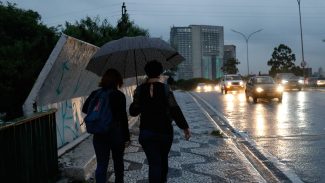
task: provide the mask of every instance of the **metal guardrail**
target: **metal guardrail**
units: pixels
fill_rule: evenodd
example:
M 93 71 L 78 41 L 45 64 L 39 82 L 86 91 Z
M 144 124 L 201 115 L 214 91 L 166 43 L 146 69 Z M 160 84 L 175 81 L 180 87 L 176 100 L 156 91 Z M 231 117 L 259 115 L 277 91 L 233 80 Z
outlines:
M 56 109 L 53 109 L 46 112 L 36 113 L 31 116 L 15 120 L 14 123 L 0 127 L 0 182 L 13 182 L 38 183 L 55 182 L 58 174 L 58 162 L 57 147 L 56 124 L 55 115 Z

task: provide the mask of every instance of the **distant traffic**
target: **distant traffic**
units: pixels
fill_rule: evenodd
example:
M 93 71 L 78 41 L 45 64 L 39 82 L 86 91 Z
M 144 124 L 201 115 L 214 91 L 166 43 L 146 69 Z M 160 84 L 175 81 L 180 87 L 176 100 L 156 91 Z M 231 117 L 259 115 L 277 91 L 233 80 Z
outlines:
M 200 92 L 208 92 L 217 91 L 223 94 L 226 94 L 236 92 L 245 93 L 246 101 L 249 102 L 251 98 L 254 103 L 258 103 L 258 99 L 266 99 L 270 100 L 274 98 L 278 100 L 278 102 L 282 102 L 283 91 L 288 91 L 295 90 L 300 91 L 305 88 L 316 87 L 325 87 L 325 78 L 319 77 L 311 77 L 304 79 L 303 77 L 297 76 L 292 73 L 278 73 L 274 78 L 268 75 L 255 75 L 245 78 L 238 74 L 232 74 L 224 75 L 216 84 L 206 83 L 201 82 L 196 85 L 195 91 Z

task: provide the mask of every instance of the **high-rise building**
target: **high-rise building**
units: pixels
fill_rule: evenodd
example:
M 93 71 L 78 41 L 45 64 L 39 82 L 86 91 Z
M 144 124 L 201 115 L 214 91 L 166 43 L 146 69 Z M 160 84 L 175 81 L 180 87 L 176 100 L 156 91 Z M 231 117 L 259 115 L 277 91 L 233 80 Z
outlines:
M 170 35 L 170 39 L 171 45 L 186 59 L 182 63 L 178 65 L 177 74 L 178 79 L 189 79 L 193 77 L 192 62 L 192 31 L 190 27 L 172 27 L 171 30 Z
M 234 45 L 224 45 L 224 58 L 223 56 L 224 60 L 224 64 L 225 63 L 230 59 L 236 59 L 236 46 Z
M 185 57 L 185 61 L 178 65 L 178 79 L 185 79 L 198 78 L 200 77 L 210 79 L 214 79 L 218 78 L 222 76 L 221 68 L 223 64 L 224 44 L 224 32 L 222 26 L 200 25 L 191 25 L 187 27 L 172 27 L 170 33 L 170 41 L 172 46 L 181 54 Z
M 312 76 L 312 68 L 308 67 L 306 67 L 304 68 L 305 76 L 305 77 L 309 77 Z
M 320 77 L 324 77 L 325 75 L 325 74 L 322 67 L 319 67 L 318 70 L 317 76 Z

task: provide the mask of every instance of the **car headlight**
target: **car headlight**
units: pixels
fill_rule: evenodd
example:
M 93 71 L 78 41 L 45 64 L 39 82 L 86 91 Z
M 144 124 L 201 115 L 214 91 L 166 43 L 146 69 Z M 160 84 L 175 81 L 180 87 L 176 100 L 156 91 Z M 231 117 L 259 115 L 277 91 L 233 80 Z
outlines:
M 256 91 L 259 93 L 263 92 L 264 91 L 263 88 L 259 87 L 255 89 L 257 90 Z
M 243 86 L 244 84 L 241 80 L 240 82 L 240 86 Z
M 197 86 L 197 90 L 201 90 L 201 86 Z
M 232 84 L 230 83 L 232 82 L 227 82 L 226 84 L 228 85 L 225 87 L 230 88 Z
M 207 91 L 211 91 L 211 86 L 207 85 L 208 86 L 204 86 L 204 90 Z
M 281 83 L 284 84 L 288 83 L 288 81 L 286 80 L 282 80 Z
M 302 80 L 298 80 L 299 85 L 300 84 L 304 84 L 304 81 Z
M 283 92 L 284 90 L 283 85 L 282 87 L 281 85 L 277 87 L 277 92 Z

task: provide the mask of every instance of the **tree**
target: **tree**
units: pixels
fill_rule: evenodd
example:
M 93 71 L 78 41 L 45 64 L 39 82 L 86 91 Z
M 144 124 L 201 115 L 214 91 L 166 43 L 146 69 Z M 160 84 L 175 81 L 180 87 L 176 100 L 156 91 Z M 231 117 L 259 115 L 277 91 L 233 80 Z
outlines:
M 107 18 L 101 21 L 99 17 L 91 18 L 87 16 L 86 18 L 76 22 L 72 24 L 68 22 L 65 23 L 65 28 L 62 29 L 62 32 L 68 35 L 76 38 L 90 43 L 100 47 L 107 42 L 121 38 L 125 36 L 133 37 L 134 36 L 149 36 L 148 30 L 143 29 L 134 24 L 134 22 L 130 21 L 127 14 L 122 16 L 122 17 L 118 22 L 117 26 L 115 27 L 108 23 Z
M 37 12 L 30 10 L 17 9 L 16 4 L 8 3 L 5 6 L 0 0 L 0 79 L 1 77 L 0 89 L 1 93 L 0 98 L 0 113 L 7 113 L 5 120 L 7 120 L 18 117 L 22 115 L 22 106 L 34 84 L 40 72 L 59 38 L 58 27 L 47 27 L 41 23 L 41 17 Z M 137 27 L 133 22 L 129 20 L 128 16 L 124 16 L 123 21 L 127 23 L 126 31 L 122 34 L 120 28 L 111 26 L 106 19 L 100 21 L 99 17 L 93 18 L 87 17 L 73 24 L 66 22 L 65 28 L 61 28 L 62 32 L 90 43 L 100 46 L 109 41 L 125 36 L 149 35 L 147 30 Z
M 136 25 L 135 25 L 133 21 L 130 21 L 129 16 L 126 12 L 125 14 L 123 14 L 116 27 L 117 39 L 121 38 L 125 36 L 133 37 L 136 36 L 149 36 L 149 34 L 147 30 L 143 29 Z
M 294 62 L 295 62 L 296 58 L 294 52 L 293 54 L 291 48 L 283 44 L 278 45 L 280 46 L 274 48 L 274 50 L 272 54 L 272 57 L 267 63 L 268 66 L 271 66 L 271 68 L 269 72 L 270 75 L 275 76 L 276 73 L 292 72 L 296 74 L 300 75 L 300 71 L 302 74 L 302 69 L 298 66 L 296 66 Z
M 221 68 L 221 69 L 224 73 L 231 74 L 237 74 L 238 72 L 238 70 L 237 65 L 241 63 L 236 59 L 234 58 L 231 58 L 227 60 Z
M 0 89 L 1 93 L 0 98 L 0 112 L 4 112 L 7 114 L 5 120 L 11 119 L 22 115 L 22 106 L 30 91 L 37 77 L 58 39 L 55 28 L 49 28 L 41 23 L 41 17 L 38 13 L 31 10 L 25 10 L 17 8 L 16 4 L 8 3 L 5 5 L 0 2 L 0 79 L 1 77 Z
M 68 22 L 65 23 L 65 28 L 61 29 L 63 33 L 81 40 L 98 46 L 102 46 L 105 43 L 112 40 L 116 34 L 114 28 L 108 23 L 107 19 L 105 19 L 101 22 L 99 17 L 91 18 L 87 16 L 86 18 L 79 20 L 81 21 L 77 21 L 73 24 Z

